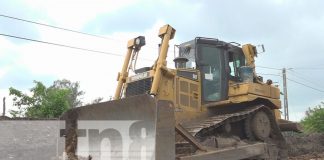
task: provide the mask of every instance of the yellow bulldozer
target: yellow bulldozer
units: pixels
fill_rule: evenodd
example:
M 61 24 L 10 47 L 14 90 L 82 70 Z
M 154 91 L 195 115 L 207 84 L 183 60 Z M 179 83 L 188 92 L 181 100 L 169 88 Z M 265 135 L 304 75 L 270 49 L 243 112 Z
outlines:
M 67 112 L 60 118 L 66 122 L 62 133 L 65 137 L 65 151 L 70 159 L 77 159 L 80 155 L 94 160 L 101 159 L 106 155 L 106 159 L 147 159 L 164 160 L 168 159 L 191 160 L 205 160 L 264 159 L 287 159 L 287 153 L 286 144 L 280 129 L 280 111 L 281 105 L 279 88 L 273 85 L 271 81 L 263 82 L 263 78 L 257 75 L 255 71 L 255 58 L 258 52 L 254 45 L 246 44 L 241 47 L 236 43 L 229 43 L 216 39 L 211 38 L 197 37 L 193 40 L 175 46 L 174 68 L 168 68 L 166 60 L 169 46 L 169 41 L 174 38 L 176 30 L 168 24 L 160 28 L 158 35 L 161 39 L 158 58 L 152 66 L 134 70 L 135 74 L 130 77 L 131 66 L 136 59 L 140 50 L 145 44 L 145 37 L 140 36 L 128 41 L 127 51 L 122 69 L 118 74 L 118 83 L 114 97 L 114 100 L 97 104 L 75 108 Z M 80 141 L 81 137 L 89 137 L 86 142 Z M 104 143 L 109 150 L 105 150 Z

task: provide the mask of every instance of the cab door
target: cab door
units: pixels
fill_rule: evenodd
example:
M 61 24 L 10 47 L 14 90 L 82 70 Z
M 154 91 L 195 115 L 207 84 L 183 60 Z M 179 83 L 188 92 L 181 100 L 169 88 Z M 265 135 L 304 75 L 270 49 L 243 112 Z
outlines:
M 225 57 L 225 49 L 216 45 L 210 44 L 206 43 L 208 44 L 198 44 L 197 51 L 197 56 L 198 60 L 197 64 L 199 69 L 201 73 L 202 93 L 202 103 L 204 104 L 212 102 L 220 101 L 228 99 L 228 77 L 225 71 L 226 58 Z

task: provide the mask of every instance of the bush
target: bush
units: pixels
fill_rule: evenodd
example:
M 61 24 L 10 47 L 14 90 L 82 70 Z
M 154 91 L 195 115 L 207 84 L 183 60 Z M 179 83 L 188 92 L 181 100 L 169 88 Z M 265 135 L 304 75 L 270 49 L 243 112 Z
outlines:
M 324 102 L 321 102 L 321 104 L 316 106 L 313 108 L 309 108 L 307 112 L 306 110 L 306 116 L 301 122 L 301 123 L 303 126 L 305 131 L 308 132 L 313 132 L 324 133 Z

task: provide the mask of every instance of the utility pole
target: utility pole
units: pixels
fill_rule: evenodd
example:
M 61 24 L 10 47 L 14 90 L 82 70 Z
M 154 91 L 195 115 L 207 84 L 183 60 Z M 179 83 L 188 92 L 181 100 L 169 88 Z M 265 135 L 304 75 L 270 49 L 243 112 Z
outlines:
M 286 72 L 286 68 L 283 68 L 282 70 L 283 80 L 283 84 L 284 100 L 284 118 L 285 120 L 289 120 L 289 116 L 288 103 L 287 87 L 287 83 Z
M 6 97 L 3 97 L 3 116 L 2 114 L 3 118 L 5 116 L 6 106 L 6 102 L 5 104 Z

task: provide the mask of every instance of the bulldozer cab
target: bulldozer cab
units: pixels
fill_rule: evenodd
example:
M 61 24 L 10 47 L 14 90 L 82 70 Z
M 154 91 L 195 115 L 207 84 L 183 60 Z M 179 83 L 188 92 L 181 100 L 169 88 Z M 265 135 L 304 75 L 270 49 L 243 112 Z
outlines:
M 179 53 L 175 59 L 175 65 L 178 70 L 192 69 L 196 69 L 200 72 L 200 76 L 202 89 L 201 100 L 202 98 L 202 104 L 206 104 L 210 102 L 221 101 L 228 99 L 228 87 L 229 83 L 238 83 L 242 81 L 240 77 L 239 71 L 241 67 L 245 65 L 245 58 L 241 48 L 232 44 L 223 42 L 216 39 L 198 37 L 193 40 L 188 42 L 183 43 L 178 46 Z

